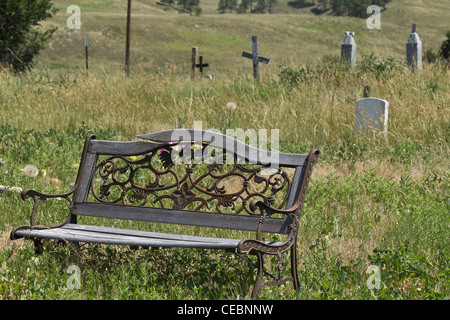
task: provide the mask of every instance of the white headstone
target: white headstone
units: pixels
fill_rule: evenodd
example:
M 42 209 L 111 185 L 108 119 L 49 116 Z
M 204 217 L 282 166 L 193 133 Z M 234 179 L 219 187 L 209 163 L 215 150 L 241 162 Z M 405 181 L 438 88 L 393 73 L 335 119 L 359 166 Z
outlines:
M 342 60 L 351 62 L 352 66 L 356 65 L 355 64 L 356 50 L 356 44 L 353 37 L 354 37 L 355 33 L 353 32 L 346 31 L 345 34 L 346 36 L 343 43 L 341 45 L 341 58 Z
M 386 100 L 370 97 L 368 98 L 364 98 L 356 101 L 356 110 L 355 114 L 356 118 L 356 133 L 373 132 L 380 132 L 387 133 L 388 113 L 388 104 L 389 104 Z
M 415 67 L 420 70 L 421 68 L 422 70 L 422 44 L 418 34 L 416 32 L 416 24 L 414 23 L 412 28 L 412 32 L 409 37 L 408 41 L 406 44 L 406 54 L 407 62 L 409 66 Z

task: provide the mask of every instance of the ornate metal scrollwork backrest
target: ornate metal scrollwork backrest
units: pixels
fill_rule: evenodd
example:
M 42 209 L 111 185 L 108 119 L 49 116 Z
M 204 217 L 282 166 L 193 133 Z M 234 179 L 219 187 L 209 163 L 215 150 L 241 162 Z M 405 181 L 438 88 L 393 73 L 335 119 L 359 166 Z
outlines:
M 235 214 L 246 213 L 254 216 L 261 213 L 251 211 L 250 204 L 251 200 L 260 200 L 266 204 L 280 209 L 286 206 L 292 182 L 293 169 L 280 167 L 275 170 L 266 165 L 249 163 L 244 161 L 235 154 L 225 153 L 222 149 L 212 148 L 208 150 L 208 144 L 196 145 L 187 145 L 180 143 L 166 143 L 151 151 L 137 156 L 107 155 L 99 155 L 95 173 L 91 183 L 91 190 L 88 202 L 116 203 L 125 205 L 153 207 Z M 190 153 L 189 162 L 184 156 Z

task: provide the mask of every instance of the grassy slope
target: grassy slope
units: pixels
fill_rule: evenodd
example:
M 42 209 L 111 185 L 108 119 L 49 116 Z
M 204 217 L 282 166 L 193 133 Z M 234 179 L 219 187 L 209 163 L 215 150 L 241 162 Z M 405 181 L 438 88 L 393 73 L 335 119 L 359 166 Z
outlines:
M 327 13 L 317 16 L 311 13 L 311 8 L 295 9 L 287 5 L 287 1 L 282 1 L 277 8 L 278 14 L 266 14 L 260 15 L 216 14 L 216 0 L 203 1 L 204 13 L 201 17 L 179 14 L 175 11 L 165 11 L 152 0 L 133 1 L 132 12 L 132 65 L 160 69 L 167 65 L 174 65 L 177 69 L 189 67 L 191 46 L 198 46 L 200 53 L 211 66 L 207 71 L 213 75 L 235 73 L 250 69 L 249 61 L 241 57 L 242 50 L 251 50 L 250 37 L 258 34 L 260 45 L 260 55 L 272 58 L 272 66 L 262 66 L 264 70 L 274 68 L 283 63 L 294 65 L 310 62 L 316 62 L 326 55 L 339 55 L 341 43 L 347 30 L 355 31 L 359 55 L 375 52 L 387 57 L 402 58 L 405 54 L 405 44 L 409 36 L 412 22 L 416 22 L 424 48 L 437 48 L 445 37 L 448 1 L 412 1 L 394 0 L 382 14 L 380 30 L 367 30 L 365 19 L 331 16 Z M 67 30 L 66 21 L 70 14 L 66 13 L 66 8 L 73 3 L 67 0 L 59 0 L 54 2 L 60 10 L 51 23 L 58 26 L 59 30 L 39 59 L 39 68 L 84 68 L 84 34 L 89 36 L 91 70 L 121 70 L 124 59 L 126 14 L 126 1 L 113 0 L 107 1 L 93 1 L 81 0 L 76 3 L 81 9 L 82 26 L 80 30 Z

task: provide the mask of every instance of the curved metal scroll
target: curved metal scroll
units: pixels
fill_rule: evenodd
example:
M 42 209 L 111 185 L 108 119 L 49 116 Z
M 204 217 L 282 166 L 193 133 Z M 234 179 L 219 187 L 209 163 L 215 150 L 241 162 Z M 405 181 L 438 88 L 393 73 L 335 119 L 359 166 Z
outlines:
M 105 203 L 118 203 L 126 205 L 148 206 L 181 210 L 185 209 L 237 214 L 244 212 L 251 215 L 261 215 L 253 210 L 249 204 L 253 200 L 258 200 L 269 206 L 282 209 L 286 204 L 291 186 L 291 179 L 287 171 L 283 168 L 273 169 L 261 164 L 251 164 L 245 163 L 235 154 L 229 154 L 217 148 L 212 148 L 206 143 L 187 146 L 181 143 L 167 143 L 148 153 L 138 156 L 125 157 L 120 155 L 105 157 L 98 162 L 94 177 L 91 182 L 91 191 L 93 198 L 97 201 Z

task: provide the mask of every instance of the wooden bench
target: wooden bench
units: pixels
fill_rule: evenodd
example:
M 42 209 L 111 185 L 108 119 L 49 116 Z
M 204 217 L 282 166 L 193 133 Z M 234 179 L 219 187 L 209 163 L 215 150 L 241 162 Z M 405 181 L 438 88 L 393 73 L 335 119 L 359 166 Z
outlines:
M 28 189 L 22 191 L 22 200 L 33 199 L 34 203 L 29 225 L 16 227 L 11 232 L 11 239 L 25 238 L 34 240 L 36 246 L 43 238 L 67 242 L 166 248 L 171 247 L 217 249 L 230 250 L 244 259 L 244 254 L 257 254 L 257 274 L 251 298 L 257 298 L 261 287 L 267 284 L 281 284 L 289 280 L 293 281 L 294 288 L 298 289 L 296 242 L 300 218 L 307 188 L 312 170 L 318 159 L 319 151 L 314 149 L 308 154 L 294 154 L 271 152 L 255 148 L 228 136 L 209 131 L 178 129 L 137 136 L 145 141 L 122 142 L 97 140 L 92 134 L 86 138 L 75 186 L 68 193 L 51 195 Z M 86 216 L 139 221 L 138 225 L 147 225 L 143 222 L 181 225 L 239 230 L 253 237 L 234 238 L 176 234 L 178 228 L 173 228 L 173 233 L 165 233 L 115 228 L 90 224 L 80 224 Z M 40 226 L 35 217 L 40 202 L 53 198 L 69 200 L 70 208 L 66 221 L 61 225 L 50 227 Z M 273 255 L 278 257 L 283 270 L 274 275 L 265 271 L 265 255 Z M 283 276 L 284 266 L 282 262 L 285 254 L 290 255 L 292 277 Z M 279 241 L 265 241 L 263 235 L 280 234 Z M 263 283 L 265 274 L 272 279 Z

